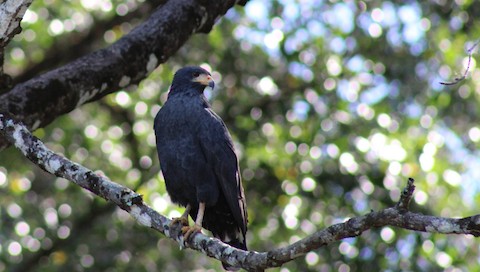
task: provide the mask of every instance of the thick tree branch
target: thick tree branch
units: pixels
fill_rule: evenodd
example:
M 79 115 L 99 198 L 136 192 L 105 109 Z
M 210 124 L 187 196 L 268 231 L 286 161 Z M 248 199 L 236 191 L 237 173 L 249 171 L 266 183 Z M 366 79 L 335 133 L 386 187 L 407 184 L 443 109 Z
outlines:
M 188 39 L 193 33 L 208 33 L 217 19 L 224 15 L 236 2 L 232 0 L 224 1 L 177 0 L 167 2 L 156 10 L 148 19 L 112 45 L 108 47 L 89 54 L 61 67 L 17 85 L 9 92 L 0 96 L 0 112 L 10 113 L 32 130 L 45 126 L 51 122 L 57 117 L 68 112 L 85 103 L 97 100 L 106 95 L 120 89 L 136 84 L 177 51 Z M 6 145 L 0 142 L 0 149 Z
M 0 48 L 4 48 L 9 42 L 13 37 L 21 31 L 20 23 L 28 7 L 29 7 L 33 0 L 8 0 L 0 2 Z
M 4 73 L 3 65 L 4 63 L 4 50 L 7 45 L 16 34 L 20 33 L 21 29 L 20 23 L 28 7 L 29 7 L 33 0 L 8 0 L 0 2 L 0 95 L 6 89 L 11 87 L 12 80 L 10 76 Z
M 29 63 L 25 69 L 19 75 L 13 76 L 13 84 L 24 82 L 42 73 L 78 58 L 98 49 L 98 44 L 101 44 L 104 36 L 105 32 L 125 22 L 142 21 L 150 15 L 152 11 L 161 4 L 165 3 L 167 0 L 150 0 L 142 3 L 134 10 L 130 10 L 126 15 L 117 15 L 108 20 L 99 20 L 95 18 L 91 28 L 81 32 L 71 32 L 55 40 L 45 53 L 44 59 L 38 63 Z
M 414 192 L 413 179 L 409 180 L 407 187 L 403 192 L 398 204 L 394 207 L 352 218 L 343 223 L 333 225 L 286 247 L 265 252 L 245 251 L 234 248 L 216 239 L 200 234 L 193 235 L 188 241 L 184 241 L 180 225 L 170 226 L 171 220 L 161 215 L 144 203 L 141 196 L 129 189 L 111 181 L 107 178 L 94 173 L 93 171 L 71 161 L 51 151 L 37 138 L 32 135 L 24 125 L 0 113 L 0 133 L 20 150 L 30 160 L 46 171 L 59 177 L 65 178 L 103 198 L 114 203 L 134 217 L 140 224 L 155 229 L 184 246 L 200 251 L 209 256 L 235 266 L 240 266 L 246 270 L 261 271 L 270 267 L 277 267 L 303 255 L 310 251 L 348 237 L 355 237 L 370 229 L 385 226 L 392 226 L 416 231 L 449 234 L 469 234 L 480 237 L 480 215 L 458 219 L 430 216 L 408 211 L 408 204 Z

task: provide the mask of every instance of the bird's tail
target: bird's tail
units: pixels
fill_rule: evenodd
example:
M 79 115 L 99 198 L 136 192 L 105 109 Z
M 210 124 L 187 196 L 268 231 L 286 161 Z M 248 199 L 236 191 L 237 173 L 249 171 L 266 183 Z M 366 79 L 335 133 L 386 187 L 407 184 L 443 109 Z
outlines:
M 245 236 L 242 232 L 238 232 L 235 238 L 232 238 L 227 235 L 223 236 L 217 235 L 214 234 L 215 237 L 219 239 L 233 247 L 243 250 L 247 250 L 246 239 L 245 241 Z M 225 270 L 230 271 L 237 271 L 241 268 L 240 267 L 232 266 L 226 263 L 222 262 L 222 265 Z

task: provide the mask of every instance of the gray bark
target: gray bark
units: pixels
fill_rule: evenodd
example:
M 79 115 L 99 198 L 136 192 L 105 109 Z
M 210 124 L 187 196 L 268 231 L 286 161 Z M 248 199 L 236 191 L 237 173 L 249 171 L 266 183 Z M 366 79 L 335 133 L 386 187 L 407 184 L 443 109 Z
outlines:
M 28 7 L 29 7 L 33 0 L 7 0 L 0 3 L 0 95 L 5 90 L 11 87 L 12 80 L 10 76 L 4 73 L 3 65 L 4 61 L 4 49 L 16 34 L 20 33 L 21 29 L 20 23 Z

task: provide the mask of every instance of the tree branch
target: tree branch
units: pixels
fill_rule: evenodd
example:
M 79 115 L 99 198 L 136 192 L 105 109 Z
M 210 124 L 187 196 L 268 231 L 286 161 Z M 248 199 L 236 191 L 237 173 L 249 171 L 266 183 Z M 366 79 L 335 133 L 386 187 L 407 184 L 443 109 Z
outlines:
M 42 248 L 29 256 L 24 256 L 24 259 L 18 264 L 9 268 L 11 272 L 16 272 L 37 271 L 40 263 L 40 258 L 51 255 L 51 253 L 81 241 L 82 237 L 89 234 L 90 228 L 87 226 L 95 225 L 99 220 L 115 210 L 116 205 L 99 205 L 100 199 L 97 198 L 98 201 L 93 201 L 88 212 L 80 216 L 76 216 L 72 221 L 71 228 L 71 234 L 65 239 L 57 237 L 51 237 L 51 247 L 47 248 Z M 133 127 L 134 119 L 128 115 L 128 111 L 122 108 L 113 108 L 102 100 L 98 102 L 111 113 L 111 117 L 115 123 L 122 123 L 126 122 L 131 129 Z M 132 160 L 133 168 L 141 169 L 140 160 L 141 155 L 138 150 L 139 142 L 134 133 L 127 133 L 125 143 L 129 145 L 129 149 L 133 152 L 130 157 Z M 155 176 L 160 170 L 158 165 L 149 168 L 147 173 L 142 174 L 140 181 L 133 186 L 135 191 L 142 185 Z
M 21 31 L 20 23 L 28 7 L 29 7 L 33 0 L 8 0 L 0 2 L 0 48 L 4 48 L 9 42 L 13 37 Z
M 398 204 L 394 207 L 352 218 L 343 223 L 332 225 L 288 246 L 266 252 L 245 251 L 234 248 L 216 239 L 200 234 L 192 235 L 188 241 L 184 241 L 181 231 L 181 225 L 170 226 L 171 220 L 160 214 L 144 203 L 140 195 L 129 189 L 111 181 L 107 177 L 101 176 L 88 169 L 61 156 L 48 149 L 40 140 L 31 134 L 23 124 L 10 118 L 4 114 L 0 114 L 0 133 L 34 163 L 46 171 L 56 176 L 65 178 L 103 198 L 114 203 L 134 217 L 140 224 L 157 230 L 181 245 L 200 251 L 209 256 L 234 266 L 238 266 L 251 271 L 261 271 L 267 268 L 280 266 L 311 251 L 345 238 L 359 236 L 365 231 L 376 227 L 392 226 L 416 231 L 449 234 L 468 234 L 480 237 L 480 215 L 473 216 L 459 219 L 438 217 L 414 213 L 407 210 L 409 202 L 414 192 L 413 179 L 409 179 L 408 185 L 403 192 Z
M 24 82 L 42 73 L 85 55 L 97 49 L 105 32 L 110 29 L 125 22 L 129 22 L 137 20 L 142 21 L 150 15 L 152 11 L 161 4 L 165 4 L 166 0 L 150 0 L 142 3 L 134 10 L 130 10 L 126 15 L 117 15 L 108 20 L 94 18 L 91 28 L 85 30 L 80 32 L 71 32 L 55 40 L 53 44 L 49 46 L 42 61 L 38 63 L 29 63 L 23 72 L 13 77 L 13 84 Z
M 12 80 L 10 76 L 4 73 L 3 65 L 4 63 L 4 49 L 15 35 L 21 32 L 21 28 L 20 23 L 28 7 L 29 7 L 33 0 L 7 0 L 0 3 L 0 95 L 5 90 L 11 87 Z
M 155 69 L 159 64 L 164 62 L 178 50 L 188 39 L 193 33 L 208 33 L 217 19 L 226 13 L 236 2 L 232 0 L 226 1 L 177 0 L 167 2 L 156 10 L 148 19 L 109 47 L 99 50 L 23 83 L 18 84 L 9 92 L 0 96 L 0 112 L 10 113 L 32 130 L 45 126 L 59 116 L 68 112 L 88 102 L 95 101 L 106 95 L 115 91 L 129 86 L 133 87 Z M 0 150 L 6 145 L 0 141 Z

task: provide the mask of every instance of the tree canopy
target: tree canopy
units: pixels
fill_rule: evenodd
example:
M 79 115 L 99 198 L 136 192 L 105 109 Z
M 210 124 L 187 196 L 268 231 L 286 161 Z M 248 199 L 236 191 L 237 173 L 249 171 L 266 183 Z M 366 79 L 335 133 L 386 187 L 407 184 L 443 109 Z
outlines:
M 463 217 L 478 214 L 480 166 L 477 148 L 480 143 L 478 74 L 475 45 L 480 33 L 478 19 L 480 11 L 472 1 L 270 1 L 250 0 L 243 6 L 217 8 L 219 15 L 228 10 L 224 17 L 211 17 L 212 29 L 191 28 L 206 34 L 184 35 L 176 34 L 178 51 L 147 69 L 151 55 L 144 55 L 143 66 L 123 60 L 121 69 L 101 97 L 92 96 L 39 124 L 25 122 L 50 149 L 135 191 L 158 212 L 169 217 L 179 216 L 184 210 L 170 203 L 156 157 L 153 118 L 165 100 L 174 71 L 186 65 L 201 65 L 211 71 L 217 87 L 207 94 L 215 111 L 223 118 L 233 136 L 240 161 L 248 207 L 249 221 L 247 239 L 250 250 L 266 251 L 290 244 L 317 231 L 350 218 L 393 206 L 399 199 L 408 177 L 414 177 L 416 188 L 409 210 L 442 217 Z M 222 264 L 198 252 L 179 249 L 177 244 L 137 223 L 124 211 L 61 178 L 54 177 L 28 161 L 16 148 L 0 150 L 0 270 L 7 268 L 18 271 L 182 271 L 200 269 L 219 270 Z M 26 82 L 98 50 L 110 47 L 149 19 L 165 1 L 81 0 L 35 0 L 22 19 L 22 30 L 5 46 L 3 70 L 13 81 L 2 89 L 3 98 Z M 437 271 L 442 269 L 472 271 L 478 268 L 479 248 L 473 236 L 424 233 L 390 227 L 383 227 L 320 248 L 282 266 L 279 271 L 346 271 L 387 270 Z M 145 47 L 139 46 L 139 52 L 123 51 L 125 60 L 146 54 Z M 122 76 L 129 74 L 133 80 L 122 86 Z M 78 80 L 73 86 L 86 86 L 91 83 Z

